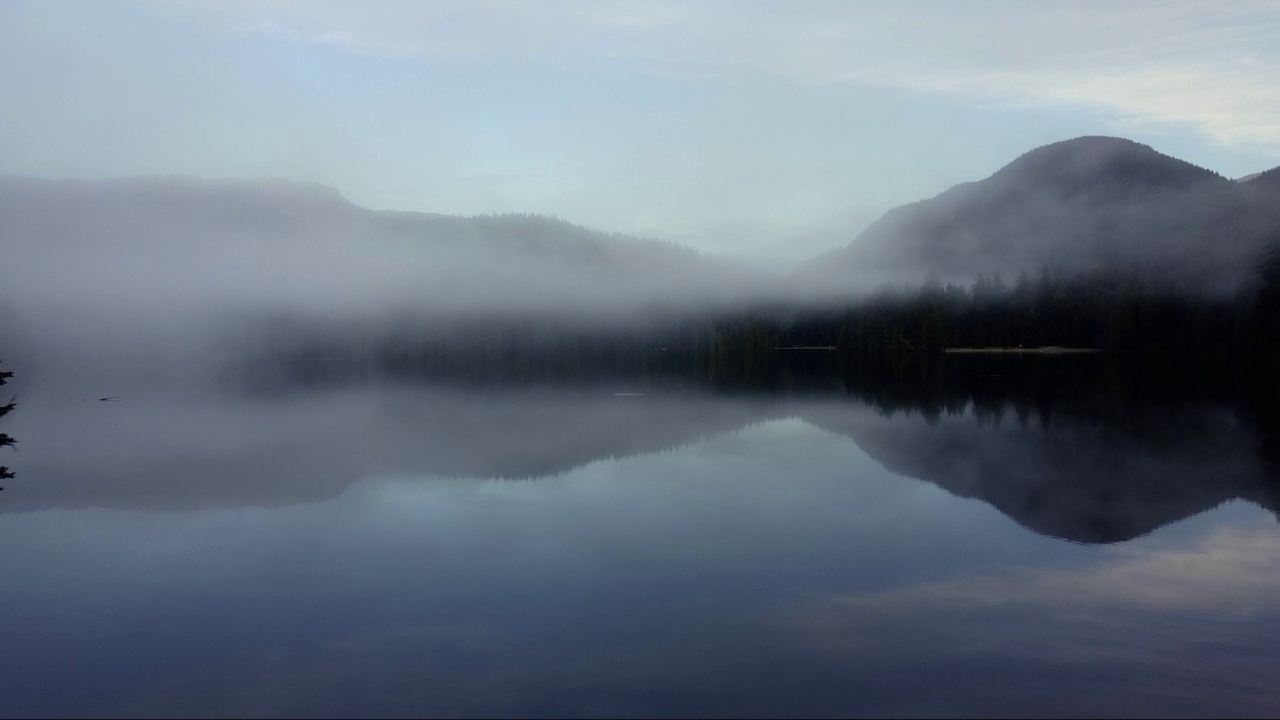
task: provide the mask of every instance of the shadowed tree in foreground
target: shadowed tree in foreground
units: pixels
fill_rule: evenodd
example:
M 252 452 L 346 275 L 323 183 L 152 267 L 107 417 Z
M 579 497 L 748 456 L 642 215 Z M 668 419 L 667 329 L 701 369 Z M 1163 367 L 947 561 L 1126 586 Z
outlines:
M 5 433 L 0 433 L 0 447 L 10 447 L 14 445 L 16 441 L 12 437 Z M 6 415 L 16 407 L 16 402 L 12 397 L 6 405 L 0 405 L 0 417 Z M 0 466 L 0 479 L 12 479 L 14 475 L 7 466 Z M 6 384 L 7 380 L 13 376 L 12 371 L 0 371 L 0 385 Z

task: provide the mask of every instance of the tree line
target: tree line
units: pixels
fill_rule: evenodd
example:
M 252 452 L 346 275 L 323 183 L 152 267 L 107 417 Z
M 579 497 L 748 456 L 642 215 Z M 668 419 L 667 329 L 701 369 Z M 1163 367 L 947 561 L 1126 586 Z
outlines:
M 843 366 L 899 366 L 959 348 L 1060 346 L 1101 350 L 1109 354 L 1241 363 L 1263 372 L 1280 359 L 1280 251 L 1265 252 L 1258 264 L 1256 281 L 1231 296 L 1195 292 L 1130 273 L 1056 274 L 1050 271 L 1021 272 L 1010 282 L 997 271 L 977 276 L 968 286 L 929 277 L 912 287 L 883 287 L 858 302 L 822 308 L 773 305 L 711 315 L 691 311 L 681 316 L 612 323 L 567 323 L 561 319 L 507 314 L 420 323 L 409 319 L 383 328 L 325 326 L 271 332 L 278 351 L 270 359 L 297 379 L 320 383 L 366 373 L 490 383 L 496 381 L 576 381 L 624 378 L 750 387 L 779 381 L 779 372 L 801 355 L 829 355 L 820 361 Z

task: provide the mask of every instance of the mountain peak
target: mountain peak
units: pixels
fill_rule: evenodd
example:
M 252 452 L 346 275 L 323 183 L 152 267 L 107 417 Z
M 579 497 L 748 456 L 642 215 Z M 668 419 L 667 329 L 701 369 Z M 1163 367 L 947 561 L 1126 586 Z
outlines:
M 1020 156 L 993 175 L 992 180 L 1007 180 L 1019 186 L 1046 185 L 1058 191 L 1078 192 L 1089 191 L 1109 192 L 1159 188 L 1184 188 L 1200 183 L 1226 180 L 1221 176 L 1209 170 L 1161 153 L 1146 145 L 1122 138 L 1103 136 L 1084 136 L 1038 147 Z
M 946 279 L 966 282 L 980 273 L 1034 271 L 1045 268 L 1068 273 L 1097 272 L 1139 272 L 1162 281 L 1173 280 L 1210 291 L 1229 290 L 1249 274 L 1264 232 L 1278 215 L 1274 204 L 1255 191 L 1265 174 L 1245 185 L 1124 138 L 1087 136 L 1046 145 L 1025 153 L 985 179 L 959 185 L 933 198 L 890 210 L 850 243 L 804 265 L 797 271 L 806 282 L 837 295 L 855 294 L 881 282 L 917 282 L 930 273 Z

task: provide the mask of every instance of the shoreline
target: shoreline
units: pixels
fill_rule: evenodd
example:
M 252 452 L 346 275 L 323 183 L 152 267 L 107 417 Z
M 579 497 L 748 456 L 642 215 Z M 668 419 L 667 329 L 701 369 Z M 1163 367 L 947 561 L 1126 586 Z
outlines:
M 949 347 L 944 349 L 944 353 L 953 354 L 1037 354 L 1046 355 L 1069 354 L 1089 354 L 1102 352 L 1097 348 L 1088 348 L 1057 346 L 1037 346 L 1032 347 Z

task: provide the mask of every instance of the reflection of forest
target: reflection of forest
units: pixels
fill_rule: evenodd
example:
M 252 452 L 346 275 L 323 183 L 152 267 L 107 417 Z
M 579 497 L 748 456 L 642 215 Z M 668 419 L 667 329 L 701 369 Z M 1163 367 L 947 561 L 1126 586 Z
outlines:
M 110 409 L 114 437 L 103 434 L 100 415 L 86 415 L 78 431 L 62 417 L 48 417 L 50 432 L 85 437 L 59 454 L 24 457 L 24 473 L 40 477 L 5 509 L 102 506 L 157 510 L 312 502 L 335 496 L 362 478 L 378 475 L 537 478 L 563 473 L 596 460 L 665 451 L 762 422 L 790 417 L 850 439 L 889 470 L 939 485 L 958 496 L 981 499 L 1035 532 L 1082 542 L 1119 542 L 1236 498 L 1280 510 L 1280 489 L 1274 479 L 1277 415 L 1267 383 L 1238 372 L 1188 362 L 1176 367 L 1114 357 L 938 356 L 904 364 L 850 366 L 829 352 L 791 352 L 733 367 L 684 366 L 668 355 L 660 372 L 540 381 L 512 377 L 497 383 L 466 376 L 456 382 L 344 377 L 336 368 L 294 379 L 280 372 L 249 384 L 263 392 L 226 394 L 214 402 L 186 403 L 169 399 L 150 405 L 140 396 Z M 39 421 L 24 411 L 25 426 Z
M 1280 483 L 1274 481 L 1280 422 L 1269 377 L 1220 362 L 1181 358 L 1174 362 L 1140 356 L 917 355 L 905 362 L 851 363 L 835 353 L 778 353 L 756 357 L 724 358 L 713 365 L 694 357 L 655 352 L 656 357 L 637 378 L 658 389 L 701 390 L 688 404 L 686 426 L 697 427 L 695 407 L 707 403 L 750 400 L 751 414 L 738 420 L 739 425 L 790 415 L 851 439 L 890 470 L 934 483 L 960 496 L 982 499 L 1036 532 L 1083 542 L 1119 542 L 1237 498 L 1280 510 Z M 552 361 L 575 366 L 580 376 L 616 377 L 613 366 L 595 367 L 577 355 Z M 591 449 L 576 445 L 575 459 L 626 455 L 617 442 Z M 570 447 L 531 428 L 516 434 L 563 447 Z M 672 422 L 636 412 L 634 420 L 670 427 Z M 725 429 L 724 420 L 690 436 L 689 441 Z M 494 377 L 505 377 L 501 362 L 489 362 L 484 371 Z M 450 470 L 466 474 L 467 460 L 457 457 Z M 653 431 L 637 426 L 633 437 L 649 437 Z M 475 383 L 472 375 L 462 376 L 463 385 Z M 654 444 L 681 442 L 667 437 Z
M 986 501 L 1021 524 L 1040 533 L 1081 542 L 1120 542 L 1236 498 L 1280 511 L 1280 484 L 1276 475 L 1278 427 L 1274 388 L 1267 378 L 1242 374 L 1236 369 L 1184 361 L 1177 365 L 1148 358 L 972 356 L 890 367 L 863 367 L 845 378 L 847 390 L 881 412 L 883 420 L 870 423 L 827 408 L 803 416 L 808 422 L 849 437 L 890 470 L 932 482 L 958 495 Z
M 1245 499 L 1273 511 L 1280 510 L 1280 484 L 1276 478 L 1277 415 L 1269 382 L 1209 365 L 1160 363 L 1129 358 L 1025 358 L 1016 356 L 954 359 L 895 371 L 891 380 L 872 374 L 853 380 L 850 390 L 890 417 L 883 423 L 844 428 L 837 417 L 809 418 L 814 424 L 851 436 L 862 448 L 891 470 L 935 483 L 956 494 L 986 501 L 1023 525 L 1040 533 L 1081 542 L 1114 542 L 1128 539 L 1234 499 Z

